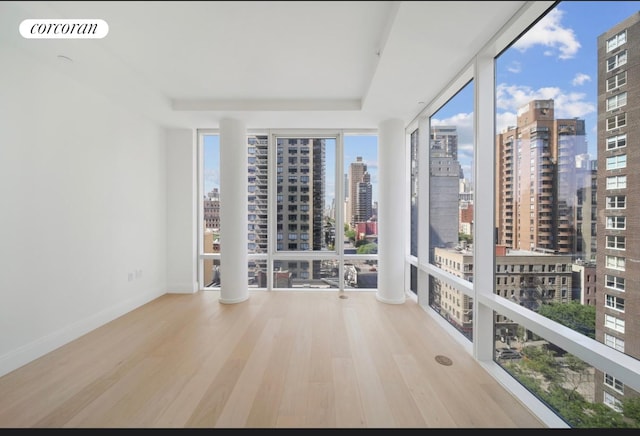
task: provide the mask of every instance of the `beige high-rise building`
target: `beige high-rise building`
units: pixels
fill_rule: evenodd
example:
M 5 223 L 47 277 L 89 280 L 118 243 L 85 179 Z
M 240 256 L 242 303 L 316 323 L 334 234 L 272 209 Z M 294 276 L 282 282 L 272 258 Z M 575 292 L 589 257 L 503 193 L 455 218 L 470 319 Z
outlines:
M 358 211 L 357 212 L 358 194 L 358 183 L 363 181 L 363 177 L 367 169 L 367 165 L 363 161 L 361 156 L 356 156 L 356 162 L 352 162 L 349 167 L 348 175 L 349 195 L 347 202 L 347 215 L 344 222 L 348 222 L 353 228 L 355 226 L 356 218 Z
M 496 220 L 497 242 L 510 248 L 562 254 L 572 254 L 577 258 L 582 258 L 584 250 L 582 238 L 578 231 L 578 190 L 591 184 L 591 173 L 588 168 L 577 166 L 575 156 L 587 153 L 584 119 L 555 119 L 554 100 L 544 100 L 533 100 L 518 110 L 517 124 L 496 136 Z M 581 226 L 585 225 L 583 215 L 580 219 Z

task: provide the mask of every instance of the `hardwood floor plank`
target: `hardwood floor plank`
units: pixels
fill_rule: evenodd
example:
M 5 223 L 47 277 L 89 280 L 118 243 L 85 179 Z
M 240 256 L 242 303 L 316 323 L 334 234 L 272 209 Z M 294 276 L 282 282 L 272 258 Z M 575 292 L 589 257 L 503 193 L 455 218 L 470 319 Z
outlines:
M 357 383 L 357 378 L 353 360 L 350 358 L 337 357 L 332 359 L 332 367 L 334 378 L 335 414 L 336 418 L 336 427 L 341 428 L 362 428 L 366 427 L 365 417 L 362 405 L 362 401 Z
M 544 428 L 540 421 L 518 402 L 414 302 L 392 305 L 377 302 L 374 292 L 347 292 L 339 299 L 341 293 L 330 291 L 255 291 L 246 302 L 229 305 L 220 303 L 218 291 L 207 291 L 189 295 L 167 294 L 0 378 L 0 428 L 288 428 L 396 428 L 405 427 L 442 428 L 467 427 Z M 435 355 L 451 356 L 452 366 L 437 364 Z
M 390 411 L 394 418 L 397 427 L 425 427 L 425 422 L 410 393 L 401 375 L 400 370 L 393 358 L 394 353 L 411 353 L 405 347 L 404 342 L 395 337 L 393 329 L 389 328 L 389 324 L 381 323 L 378 317 L 382 315 L 379 311 L 379 305 L 372 301 L 361 307 L 360 322 L 367 342 L 366 346 L 370 352 L 384 391 L 389 403 Z
M 265 371 L 269 357 L 273 351 L 274 345 L 281 323 L 280 319 L 269 319 L 263 329 L 255 345 L 251 347 L 252 352 L 247 358 L 246 364 L 215 424 L 216 427 L 230 428 L 234 427 L 239 428 L 245 427 L 249 413 L 257 395 L 261 381 L 265 376 Z
M 276 422 L 276 427 L 306 427 L 307 412 L 306 412 L 309 393 L 309 379 L 313 330 L 311 323 L 305 321 L 300 327 L 295 336 L 293 346 L 293 351 L 290 359 L 287 365 L 287 371 L 284 383 L 284 387 L 278 412 L 278 418 Z M 309 312 L 308 310 L 305 312 L 308 317 Z
M 354 359 L 357 363 L 355 370 L 358 387 L 361 393 L 363 408 L 365 416 L 365 422 L 367 427 L 394 427 L 398 425 L 395 421 L 391 411 L 391 407 L 386 396 L 374 361 L 370 351 L 367 346 L 366 333 L 362 329 L 362 322 L 360 318 L 362 313 L 353 309 L 345 309 L 345 315 L 347 326 L 347 332 L 349 336 Z
M 279 298 L 268 298 L 279 309 L 275 311 L 275 316 L 282 320 L 280 329 L 271 354 L 265 368 L 265 376 L 262 380 L 246 421 L 246 428 L 263 428 L 276 427 L 278 420 L 278 412 L 284 393 L 289 364 L 291 360 L 297 333 L 306 320 L 305 309 L 307 302 L 296 295 L 281 302 Z
M 230 355 L 233 349 L 253 320 L 253 314 L 257 313 L 260 309 L 253 306 L 248 307 L 241 307 L 234 305 L 220 305 L 217 301 L 219 292 L 213 292 L 203 293 L 212 297 L 207 303 L 219 309 L 214 315 L 210 315 L 197 320 L 197 325 L 201 326 L 205 334 L 204 339 L 197 345 L 197 349 L 203 351 L 203 357 L 199 359 L 192 359 L 193 371 L 187 373 L 187 381 L 179 392 L 161 412 L 151 426 L 159 428 L 177 428 L 186 426 L 208 389 L 222 368 L 228 355 Z

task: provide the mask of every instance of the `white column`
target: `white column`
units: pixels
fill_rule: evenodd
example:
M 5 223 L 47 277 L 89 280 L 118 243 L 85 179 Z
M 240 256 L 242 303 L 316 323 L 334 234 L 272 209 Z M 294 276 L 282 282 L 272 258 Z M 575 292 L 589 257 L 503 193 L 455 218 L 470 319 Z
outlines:
M 220 264 L 221 282 L 220 302 L 227 304 L 238 303 L 249 299 L 248 284 L 247 227 L 247 191 L 248 187 L 247 172 L 248 159 L 246 129 L 244 123 L 238 120 L 230 119 L 222 119 L 220 124 L 220 240 L 221 260 Z
M 405 302 L 404 268 L 405 256 L 404 228 L 409 224 L 404 212 L 405 208 L 404 200 L 408 195 L 405 184 L 405 129 L 403 120 L 391 119 L 380 123 L 379 130 L 378 159 L 380 163 L 378 170 L 379 182 L 379 196 L 378 219 L 379 223 L 378 246 L 378 288 L 376 298 L 381 302 L 393 304 L 400 304 Z

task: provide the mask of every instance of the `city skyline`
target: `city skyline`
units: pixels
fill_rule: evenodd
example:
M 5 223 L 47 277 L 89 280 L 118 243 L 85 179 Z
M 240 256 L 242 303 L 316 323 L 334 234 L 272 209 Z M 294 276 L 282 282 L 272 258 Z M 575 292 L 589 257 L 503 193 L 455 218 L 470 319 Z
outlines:
M 359 155 L 366 164 L 371 177 L 371 183 L 373 187 L 373 203 L 378 201 L 378 190 L 377 185 L 378 181 L 377 140 L 377 135 L 357 135 L 345 134 L 344 139 L 344 154 L 343 169 L 341 177 L 348 173 L 348 167 Z M 220 149 L 219 136 L 215 134 L 204 135 L 203 144 L 203 166 L 204 196 L 214 188 L 220 189 L 219 156 Z M 335 197 L 336 188 L 335 153 L 327 157 L 326 174 L 326 184 L 325 207 L 331 206 L 331 202 Z

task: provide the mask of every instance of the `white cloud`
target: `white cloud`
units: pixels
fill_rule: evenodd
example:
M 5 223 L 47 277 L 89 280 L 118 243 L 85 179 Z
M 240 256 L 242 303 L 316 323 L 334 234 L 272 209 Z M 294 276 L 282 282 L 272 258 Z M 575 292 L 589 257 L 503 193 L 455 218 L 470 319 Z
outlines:
M 515 112 L 503 112 L 496 115 L 496 132 L 500 133 L 504 131 L 511 126 L 516 126 L 517 122 L 517 116 Z
M 456 126 L 456 130 L 458 135 L 458 159 L 464 172 L 465 179 L 472 179 L 472 164 L 474 155 L 473 152 L 474 136 L 473 127 L 474 115 L 472 111 L 469 113 L 459 113 L 451 117 L 444 119 L 431 118 L 432 125 L 439 125 Z
M 501 132 L 509 126 L 516 126 L 517 112 L 519 108 L 527 104 L 532 100 L 541 99 L 554 99 L 554 106 L 555 118 L 560 119 L 579 118 L 583 119 L 588 115 L 596 112 L 596 104 L 592 102 L 586 101 L 586 93 L 566 92 L 560 88 L 556 87 L 546 87 L 535 90 L 526 86 L 499 84 L 496 90 L 496 105 L 499 112 L 496 117 L 497 127 L 497 132 Z
M 473 112 L 468 113 L 459 113 L 451 117 L 441 120 L 433 117 L 431 121 L 432 125 L 449 125 L 457 127 L 458 139 L 458 148 L 460 151 L 461 144 L 473 144 Z
M 519 108 L 536 99 L 554 99 L 555 118 L 583 118 L 587 115 L 596 111 L 596 107 L 595 103 L 585 101 L 586 93 L 570 92 L 568 93 L 557 87 L 545 87 L 535 90 L 527 86 L 499 84 L 496 90 L 496 102 L 497 108 L 506 111 L 510 111 L 516 113 Z
M 508 71 L 512 73 L 519 73 L 522 71 L 521 67 L 521 63 L 516 61 L 513 61 L 507 68 Z
M 579 86 L 589 81 L 591 81 L 591 77 L 589 75 L 582 73 L 577 73 L 573 80 L 572 81 L 572 85 L 575 86 Z
M 561 22 L 564 12 L 556 8 L 551 11 L 517 41 L 512 47 L 524 52 L 535 45 L 542 45 L 549 48 L 543 53 L 547 56 L 553 56 L 558 52 L 559 59 L 568 59 L 573 58 L 581 46 L 573 30 L 562 26 Z

